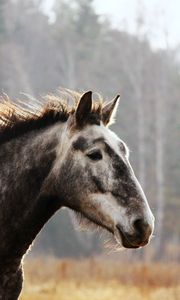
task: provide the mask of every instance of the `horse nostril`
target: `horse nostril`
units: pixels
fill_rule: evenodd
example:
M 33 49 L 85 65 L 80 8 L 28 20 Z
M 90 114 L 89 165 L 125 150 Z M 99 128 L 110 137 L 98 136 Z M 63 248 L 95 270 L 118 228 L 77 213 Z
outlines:
M 138 219 L 134 221 L 133 225 L 135 229 L 138 234 L 150 235 L 152 230 L 151 229 L 150 225 L 143 219 Z

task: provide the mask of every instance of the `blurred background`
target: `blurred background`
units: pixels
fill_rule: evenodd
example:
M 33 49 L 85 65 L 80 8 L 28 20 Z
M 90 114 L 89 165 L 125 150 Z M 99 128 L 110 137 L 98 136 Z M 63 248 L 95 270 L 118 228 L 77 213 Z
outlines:
M 29 260 L 37 261 L 34 268 L 28 267 L 32 278 L 39 262 L 42 269 L 46 260 L 46 270 L 50 268 L 47 262 L 51 256 L 51 266 L 59 265 L 57 272 L 66 278 L 69 268 L 75 272 L 77 266 L 73 267 L 72 259 L 77 258 L 84 261 L 84 274 L 92 268 L 101 270 L 94 273 L 103 275 L 106 269 L 101 269 L 104 260 L 113 261 L 121 263 L 125 261 L 130 262 L 140 263 L 142 274 L 138 276 L 136 271 L 136 278 L 148 278 L 149 270 L 144 265 L 158 263 L 159 269 L 163 273 L 169 274 L 164 280 L 166 285 L 172 281 L 179 278 L 179 270 L 170 280 L 170 272 L 173 268 L 163 269 L 165 264 L 177 264 L 180 257 L 180 139 L 179 133 L 180 121 L 180 1 L 155 0 L 151 1 L 143 0 L 113 0 L 109 1 L 91 0 L 0 0 L 0 93 L 7 93 L 14 101 L 18 98 L 24 99 L 26 94 L 31 95 L 31 100 L 47 93 L 55 92 L 60 88 L 66 88 L 83 91 L 90 90 L 101 93 L 105 100 L 113 98 L 117 93 L 121 93 L 121 101 L 116 124 L 112 127 L 118 135 L 127 143 L 131 151 L 130 160 L 145 192 L 156 219 L 156 228 L 153 240 L 149 246 L 140 250 L 129 250 L 118 253 L 109 250 L 104 244 L 104 237 L 99 237 L 99 233 L 85 232 L 79 232 L 71 214 L 67 209 L 57 213 L 48 223 L 37 238 L 29 256 Z M 166 298 L 156 297 L 151 299 L 180 299 L 174 294 Z M 159 277 L 157 270 L 153 270 L 149 278 Z M 59 263 L 52 264 L 52 258 Z M 132 278 L 129 271 L 126 278 Z M 43 297 L 33 299 L 45 299 L 46 291 Z M 119 279 L 124 278 L 118 273 Z M 75 299 L 88 299 L 88 297 Z

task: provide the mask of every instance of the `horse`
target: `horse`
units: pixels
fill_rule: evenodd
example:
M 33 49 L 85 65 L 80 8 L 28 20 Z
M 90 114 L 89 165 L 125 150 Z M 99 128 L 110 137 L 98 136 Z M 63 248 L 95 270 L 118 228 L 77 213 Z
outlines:
M 119 95 L 113 100 L 106 102 L 100 99 L 93 101 L 92 96 L 92 91 L 83 94 L 73 93 L 74 103 L 69 104 L 59 97 L 51 95 L 46 102 L 38 107 L 31 105 L 26 107 L 5 99 L 0 104 L 0 246 L 0 299 L 7 300 L 17 300 L 21 292 L 23 280 L 22 261 L 25 254 L 44 225 L 53 215 L 57 211 L 63 207 L 67 207 L 81 215 L 97 226 L 109 232 L 115 241 L 125 248 L 137 248 L 142 247 L 149 243 L 154 229 L 154 217 L 151 211 L 144 193 L 129 162 L 129 151 L 127 146 L 109 127 L 116 113 L 119 101 Z

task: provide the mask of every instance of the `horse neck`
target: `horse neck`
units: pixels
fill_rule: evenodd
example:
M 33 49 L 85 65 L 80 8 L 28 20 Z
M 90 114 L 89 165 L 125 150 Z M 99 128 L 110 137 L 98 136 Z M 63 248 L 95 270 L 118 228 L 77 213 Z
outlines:
M 0 280 L 0 299 L 6 299 L 17 300 L 22 288 L 23 276 L 21 263 L 18 259 L 18 261 L 14 260 L 13 262 L 11 261 L 10 263 L 6 262 L 5 264 L 4 260 L 2 266 L 0 263 L 0 275 L 1 273 Z
M 60 205 L 60 202 L 53 207 L 52 202 L 53 194 L 41 195 L 41 190 L 44 183 L 49 175 L 54 161 L 56 157 L 56 149 L 60 139 L 61 133 L 63 129 L 63 125 L 57 125 L 57 124 L 43 130 L 30 132 L 1 146 L 0 149 L 0 161 L 1 165 L 0 174 L 0 228 L 4 228 L 0 232 L 0 240 L 2 241 L 0 247 L 0 258 L 4 256 L 19 257 L 24 254 L 35 237 L 42 227 Z

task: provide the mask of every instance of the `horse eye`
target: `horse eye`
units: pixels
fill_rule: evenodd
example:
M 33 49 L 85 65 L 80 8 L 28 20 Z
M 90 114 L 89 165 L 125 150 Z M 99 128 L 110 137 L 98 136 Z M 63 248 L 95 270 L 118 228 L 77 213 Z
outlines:
M 96 161 L 97 161 L 102 159 L 102 155 L 101 151 L 97 150 L 92 152 L 87 154 L 87 155 L 91 160 Z

